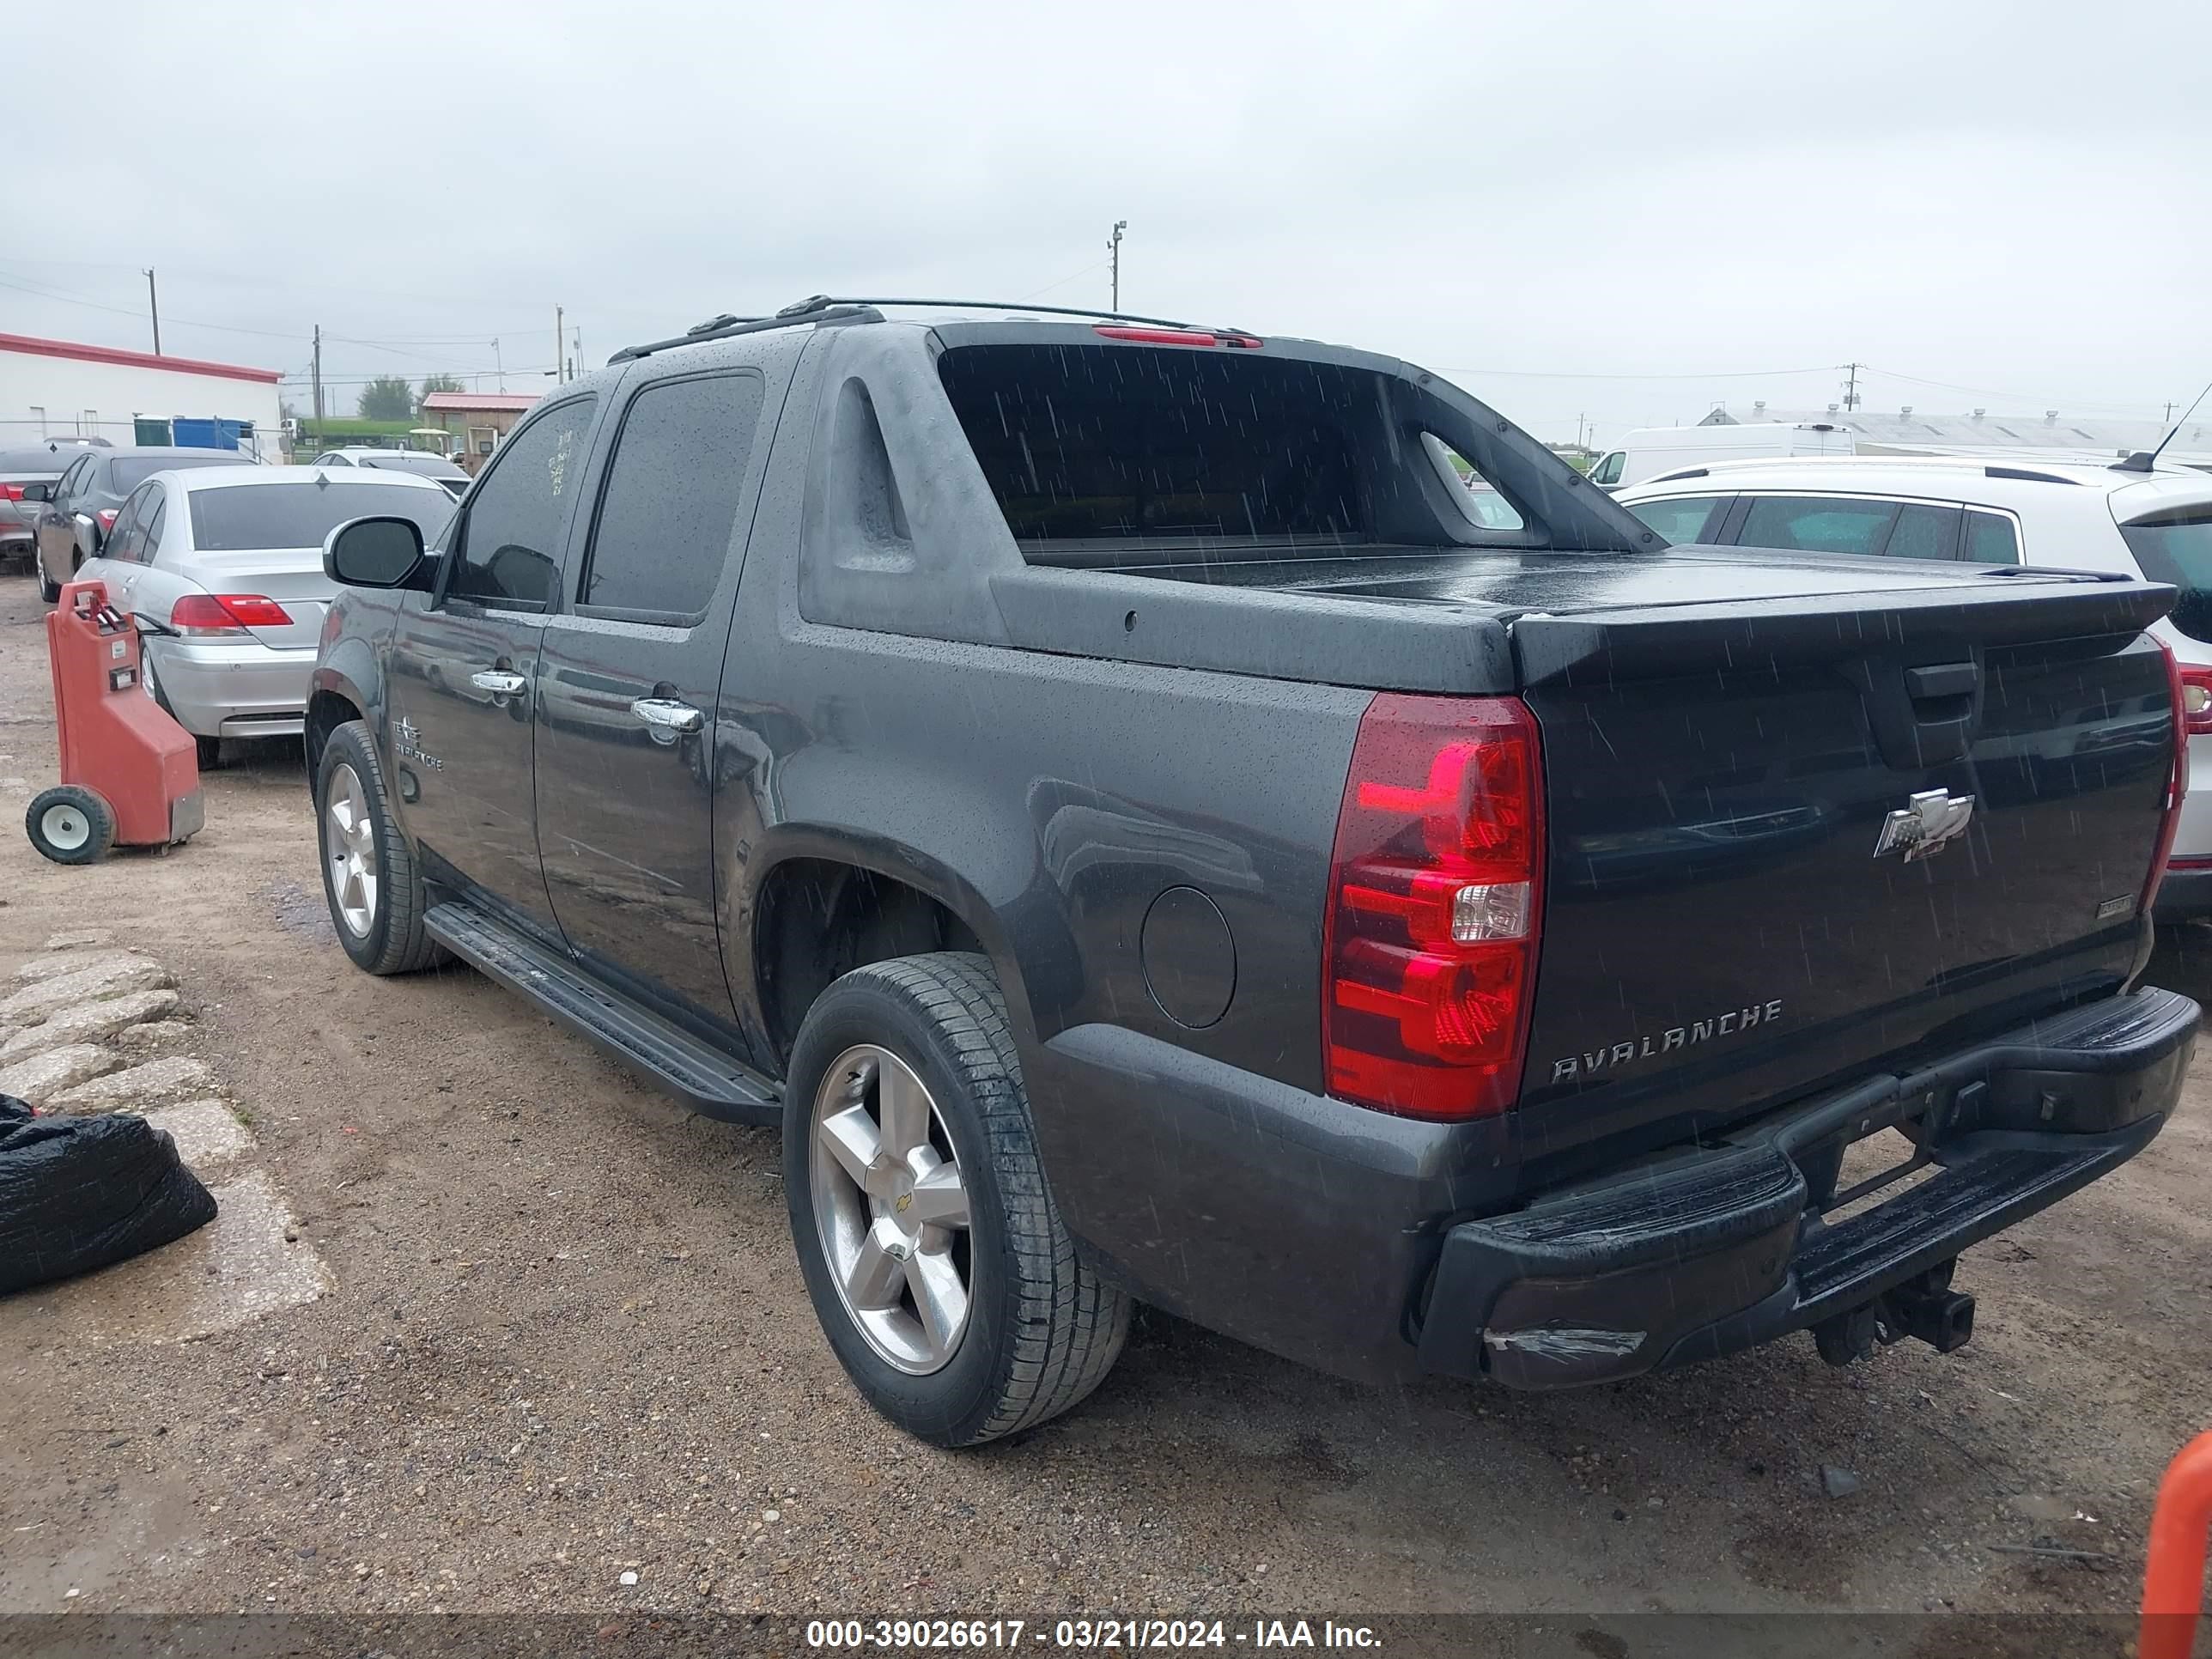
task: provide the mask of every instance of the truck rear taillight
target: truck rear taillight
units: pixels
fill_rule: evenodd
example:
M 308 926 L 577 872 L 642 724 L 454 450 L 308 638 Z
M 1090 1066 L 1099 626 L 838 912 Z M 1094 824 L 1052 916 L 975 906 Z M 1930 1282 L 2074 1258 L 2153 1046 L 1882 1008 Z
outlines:
M 240 635 L 252 627 L 283 627 L 292 620 L 279 603 L 261 595 L 212 595 L 202 593 L 180 596 L 173 607 L 169 625 L 180 635 L 198 637 Z
M 1384 1111 L 1431 1119 L 1463 1119 L 1498 1114 L 1515 1103 L 1523 1061 L 1540 929 L 1543 828 L 1539 735 L 1529 710 L 1516 698 L 1452 699 L 1378 694 L 1362 718 L 1336 830 L 1324 951 L 1324 1059 L 1332 1095 Z
M 2189 787 L 2190 733 L 2199 729 L 2212 731 L 2212 725 L 2198 727 L 2190 699 L 2192 674 L 2204 681 L 2203 671 L 2181 669 L 2170 647 L 2161 640 L 2158 644 L 2165 660 L 2172 700 L 2173 731 L 2173 758 L 2165 805 L 2150 869 L 2138 907 L 2138 915 L 2149 915 L 2165 876 Z
M 2212 668 L 2177 665 L 2185 730 L 2191 734 L 2212 734 Z

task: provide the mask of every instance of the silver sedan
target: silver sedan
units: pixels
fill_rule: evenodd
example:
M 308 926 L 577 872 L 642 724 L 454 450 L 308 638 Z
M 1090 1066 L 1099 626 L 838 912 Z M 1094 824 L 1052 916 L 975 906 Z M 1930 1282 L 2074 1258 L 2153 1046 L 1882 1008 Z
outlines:
M 309 467 L 240 467 L 163 471 L 145 480 L 123 505 L 98 557 L 84 562 L 78 577 L 105 581 L 112 604 L 141 620 L 146 690 L 198 740 L 202 767 L 215 766 L 222 738 L 298 735 L 325 613 L 337 590 L 322 571 L 321 545 L 329 531 L 352 518 L 377 514 L 410 517 L 433 542 L 454 510 L 452 498 L 434 481 L 397 471 L 366 471 L 336 476 Z

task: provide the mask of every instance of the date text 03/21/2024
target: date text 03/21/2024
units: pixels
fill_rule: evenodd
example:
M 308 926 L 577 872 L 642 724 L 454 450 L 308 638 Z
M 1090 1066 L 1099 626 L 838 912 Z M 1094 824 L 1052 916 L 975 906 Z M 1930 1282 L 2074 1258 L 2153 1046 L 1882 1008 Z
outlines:
M 1378 1650 L 1382 1640 L 1370 1627 L 1302 1620 L 1263 1620 L 1240 1629 L 1220 1620 L 1105 1619 L 1061 1620 L 1050 1623 L 1009 1619 L 981 1620 L 811 1620 L 805 1629 L 807 1645 L 817 1649 L 948 1650 L 1021 1647 L 1024 1640 L 1063 1650 L 1223 1648 L 1236 1645 L 1261 1650 L 1310 1648 Z

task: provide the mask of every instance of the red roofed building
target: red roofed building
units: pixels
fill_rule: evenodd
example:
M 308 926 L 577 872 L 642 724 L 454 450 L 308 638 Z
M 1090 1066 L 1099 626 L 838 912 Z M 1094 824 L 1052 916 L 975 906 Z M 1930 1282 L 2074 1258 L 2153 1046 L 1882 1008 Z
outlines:
M 472 475 L 478 471 L 496 446 L 539 398 L 536 393 L 443 392 L 428 393 L 421 402 L 421 423 L 425 427 L 434 427 L 457 435 L 455 460 Z
M 280 427 L 279 371 L 0 332 L 0 449 L 53 437 L 98 437 L 117 445 L 172 441 L 176 422 L 237 429 L 242 447 L 274 458 Z

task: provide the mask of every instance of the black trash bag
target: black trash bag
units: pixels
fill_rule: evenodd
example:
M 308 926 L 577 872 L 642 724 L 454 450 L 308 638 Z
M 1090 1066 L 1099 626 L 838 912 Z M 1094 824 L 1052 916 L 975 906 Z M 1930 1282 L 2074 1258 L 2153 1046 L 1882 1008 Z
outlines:
M 216 1217 L 216 1201 L 180 1160 L 172 1137 L 137 1116 L 38 1117 L 21 1099 L 0 1094 L 0 1294 L 102 1267 L 159 1247 L 193 1231 Z

